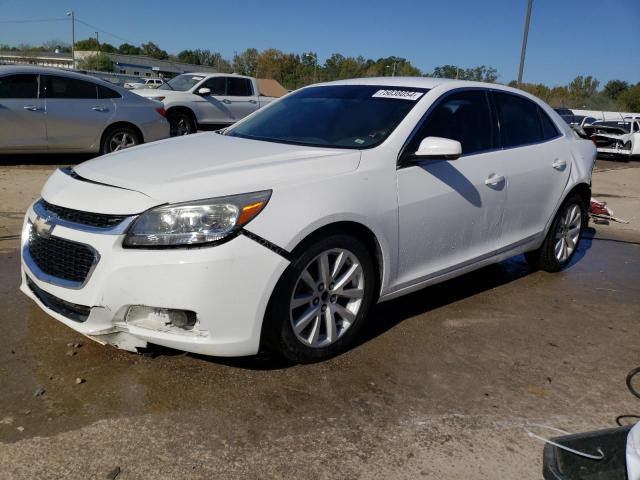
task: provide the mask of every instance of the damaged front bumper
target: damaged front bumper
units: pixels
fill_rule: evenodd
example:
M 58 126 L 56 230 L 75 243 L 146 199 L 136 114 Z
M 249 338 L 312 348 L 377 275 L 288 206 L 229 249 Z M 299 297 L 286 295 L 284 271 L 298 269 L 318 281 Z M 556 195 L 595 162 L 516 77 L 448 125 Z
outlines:
M 29 222 L 35 222 L 38 216 L 31 207 L 27 214 L 22 244 L 22 281 L 20 289 L 49 315 L 78 332 L 103 344 L 109 344 L 128 351 L 136 351 L 150 343 L 204 355 L 227 356 L 251 355 L 258 352 L 262 322 L 270 294 L 288 263 L 283 257 L 244 235 L 217 246 L 206 248 L 157 250 L 126 249 L 121 246 L 125 234 L 110 235 L 55 225 L 49 236 L 89 246 L 95 250 L 99 259 L 82 285 L 69 286 L 43 275 L 29 259 Z M 134 320 L 126 315 L 132 307 L 143 307 L 152 312 L 180 311 L 194 313 L 197 320 L 186 329 L 139 317 Z

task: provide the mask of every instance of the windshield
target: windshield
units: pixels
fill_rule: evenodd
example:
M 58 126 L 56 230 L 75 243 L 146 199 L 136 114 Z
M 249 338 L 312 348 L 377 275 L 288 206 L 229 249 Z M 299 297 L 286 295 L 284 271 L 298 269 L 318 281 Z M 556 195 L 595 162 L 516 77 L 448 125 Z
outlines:
M 337 85 L 305 88 L 288 96 L 241 123 L 228 129 L 225 135 L 275 142 L 323 147 L 363 149 L 372 147 L 385 140 L 424 94 L 428 89 L 366 85 Z
M 202 76 L 190 74 L 183 74 L 175 77 L 170 80 L 159 87 L 158 89 L 167 90 L 187 91 L 205 78 Z

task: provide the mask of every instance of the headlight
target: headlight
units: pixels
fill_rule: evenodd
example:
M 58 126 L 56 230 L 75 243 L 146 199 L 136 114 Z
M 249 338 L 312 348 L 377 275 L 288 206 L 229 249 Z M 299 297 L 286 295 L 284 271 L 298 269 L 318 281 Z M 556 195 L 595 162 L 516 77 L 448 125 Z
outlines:
M 230 196 L 198 201 L 168 205 L 155 208 L 143 213 L 131 226 L 123 242 L 123 247 L 136 247 L 147 248 L 152 247 L 195 246 L 217 242 L 222 240 L 236 232 L 259 214 L 266 205 L 271 195 L 271 190 Z

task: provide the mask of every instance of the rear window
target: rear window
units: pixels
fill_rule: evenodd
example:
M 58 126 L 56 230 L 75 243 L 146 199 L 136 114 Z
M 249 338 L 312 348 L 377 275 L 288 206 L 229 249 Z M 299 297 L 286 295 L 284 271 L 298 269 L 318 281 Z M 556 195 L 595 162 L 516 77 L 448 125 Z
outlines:
M 539 115 L 542 123 L 543 139 L 546 140 L 552 139 L 560 135 L 555 125 L 546 113 L 539 106 L 538 108 Z
M 502 147 L 514 147 L 539 142 L 544 139 L 543 130 L 538 110 L 538 106 L 533 102 L 517 95 L 496 92 L 494 95 L 500 119 Z
M 98 98 L 103 99 L 117 98 L 121 98 L 120 94 L 114 90 L 109 88 L 102 85 L 97 85 L 98 93 Z
M 252 96 L 252 91 L 251 84 L 250 80 L 243 78 L 235 78 L 229 77 L 227 87 L 227 96 Z
M 49 99 L 97 99 L 97 91 L 96 84 L 90 82 L 68 77 L 46 75 L 45 78 L 46 97 Z

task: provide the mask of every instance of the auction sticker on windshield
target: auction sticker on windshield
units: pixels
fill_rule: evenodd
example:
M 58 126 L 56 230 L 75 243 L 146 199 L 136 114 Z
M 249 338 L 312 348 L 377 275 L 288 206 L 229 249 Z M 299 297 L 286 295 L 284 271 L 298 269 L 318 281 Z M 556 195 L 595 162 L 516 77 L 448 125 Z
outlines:
M 372 95 L 372 97 L 379 98 L 389 98 L 410 100 L 415 101 L 419 99 L 423 94 L 423 92 L 412 91 L 400 90 L 395 90 L 383 89 L 378 91 Z

